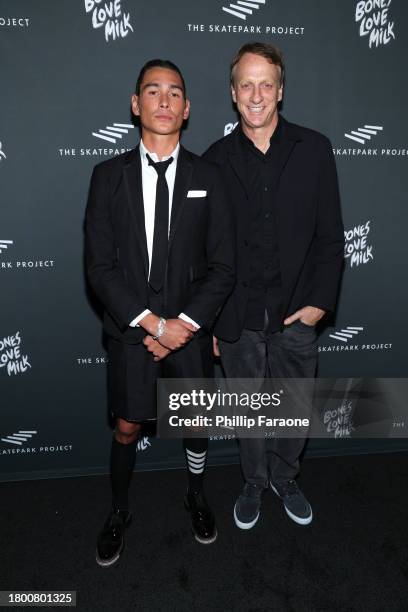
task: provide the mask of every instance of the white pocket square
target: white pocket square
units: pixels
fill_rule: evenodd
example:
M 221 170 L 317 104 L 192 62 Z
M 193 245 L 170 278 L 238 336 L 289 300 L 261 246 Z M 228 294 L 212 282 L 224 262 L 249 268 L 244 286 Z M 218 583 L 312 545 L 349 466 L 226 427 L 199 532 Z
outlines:
M 203 190 L 189 190 L 187 194 L 188 199 L 189 198 L 193 198 L 204 197 L 207 195 L 207 191 Z

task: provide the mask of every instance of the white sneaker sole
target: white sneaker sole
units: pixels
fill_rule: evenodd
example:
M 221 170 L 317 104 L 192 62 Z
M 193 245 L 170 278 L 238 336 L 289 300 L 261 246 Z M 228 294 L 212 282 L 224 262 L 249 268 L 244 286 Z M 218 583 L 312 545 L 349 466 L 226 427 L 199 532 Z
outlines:
M 302 518 L 294 514 L 283 504 L 286 512 L 289 517 L 295 522 L 298 524 L 302 525 L 306 525 L 311 523 L 313 518 L 313 514 L 312 510 L 310 516 L 306 517 L 307 518 Z M 270 483 L 271 488 L 274 492 L 279 498 L 280 499 L 282 499 L 275 487 Z
M 253 521 L 245 523 L 241 522 L 237 517 L 236 512 L 236 505 L 234 505 L 234 513 L 233 513 L 236 526 L 240 528 L 241 529 L 246 530 L 250 529 L 255 525 L 258 520 L 260 513 L 258 513 L 256 517 Z
M 204 545 L 211 544 L 215 542 L 218 536 L 218 533 L 216 529 L 214 536 L 212 538 L 208 539 L 203 539 L 198 536 L 193 532 L 194 534 L 195 540 Z
M 124 546 L 122 546 L 116 555 L 112 559 L 106 560 L 101 559 L 98 554 L 98 552 L 96 549 L 96 561 L 99 566 L 104 567 L 109 567 L 113 565 L 119 560 L 120 556 L 123 552 Z

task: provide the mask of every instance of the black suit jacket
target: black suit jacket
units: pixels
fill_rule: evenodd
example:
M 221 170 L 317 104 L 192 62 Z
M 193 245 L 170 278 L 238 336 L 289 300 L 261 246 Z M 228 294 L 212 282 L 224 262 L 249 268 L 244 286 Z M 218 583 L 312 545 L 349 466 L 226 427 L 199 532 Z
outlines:
M 180 147 L 174 189 L 170 225 L 168 260 L 163 294 L 164 304 L 163 312 L 156 314 L 175 319 L 182 311 L 203 327 L 210 329 L 220 309 L 234 284 L 234 237 L 230 210 L 217 166 Z M 126 343 L 139 343 L 147 333 L 141 328 L 130 328 L 129 323 L 148 306 L 148 258 L 145 227 L 140 153 L 138 146 L 132 151 L 103 162 L 95 167 L 92 176 L 86 214 L 86 268 L 91 285 L 104 307 L 104 328 L 107 334 Z M 189 190 L 201 190 L 206 192 L 205 197 L 187 197 Z
M 278 176 L 276 194 L 276 221 L 282 285 L 282 320 L 303 306 L 311 305 L 330 311 L 334 311 L 343 263 L 344 233 L 340 209 L 337 175 L 330 141 L 320 133 L 288 122 L 280 116 L 282 124 L 279 148 Z M 205 159 L 215 162 L 221 167 L 223 178 L 233 210 L 237 241 L 236 284 L 217 321 L 214 334 L 225 340 L 234 342 L 242 333 L 249 290 L 250 270 L 249 248 L 251 221 L 248 182 L 246 178 L 245 158 L 238 129 L 214 144 L 204 154 Z

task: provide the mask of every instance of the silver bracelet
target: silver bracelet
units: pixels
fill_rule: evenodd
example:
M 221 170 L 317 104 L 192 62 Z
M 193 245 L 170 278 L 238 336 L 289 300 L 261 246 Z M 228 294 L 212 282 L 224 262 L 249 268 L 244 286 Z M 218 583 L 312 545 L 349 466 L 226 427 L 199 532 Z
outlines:
M 157 340 L 158 339 L 165 333 L 166 323 L 166 319 L 165 319 L 162 317 L 160 317 L 157 328 L 156 335 L 152 336 L 153 340 Z

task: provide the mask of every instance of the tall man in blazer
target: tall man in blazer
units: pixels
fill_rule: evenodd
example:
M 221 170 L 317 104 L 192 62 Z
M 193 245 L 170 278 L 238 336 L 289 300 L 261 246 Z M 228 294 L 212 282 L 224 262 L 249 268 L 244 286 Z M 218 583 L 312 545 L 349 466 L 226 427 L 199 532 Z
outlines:
M 110 407 L 116 421 L 111 453 L 112 509 L 98 538 L 96 560 L 100 566 L 111 566 L 118 560 L 124 545 L 124 531 L 129 523 L 128 488 L 134 465 L 136 445 L 142 422 L 156 418 L 156 381 L 159 376 L 199 378 L 212 376 L 212 328 L 215 318 L 234 284 L 234 239 L 231 220 L 219 171 L 214 165 L 185 150 L 179 143 L 181 127 L 189 115 L 190 104 L 186 98 L 185 83 L 179 69 L 168 60 L 151 60 L 141 69 L 132 101 L 132 111 L 141 121 L 141 141 L 134 150 L 97 165 L 93 172 L 86 215 L 86 264 L 90 283 L 104 307 L 103 326 L 108 338 L 108 388 Z M 184 438 L 188 475 L 188 487 L 185 503 L 191 515 L 192 528 L 196 540 L 205 544 L 213 542 L 217 535 L 214 518 L 202 492 L 202 484 L 208 439 Z
M 337 177 L 331 145 L 328 139 L 317 132 L 289 123 L 277 111 L 283 94 L 284 66 L 281 52 L 272 45 L 254 42 L 244 45 L 233 60 L 231 67 L 231 93 L 240 116 L 240 124 L 232 133 L 211 146 L 203 157 L 220 165 L 230 200 L 234 207 L 237 247 L 236 285 L 217 321 L 215 329 L 214 350 L 220 357 L 227 377 L 260 378 L 267 376 L 281 378 L 315 377 L 317 361 L 316 323 L 335 308 L 343 260 L 343 229 L 340 211 Z M 309 524 L 313 518 L 311 506 L 295 481 L 305 440 L 282 438 L 267 441 L 263 439 L 240 439 L 240 453 L 245 485 L 233 508 L 237 527 L 248 529 L 254 526 L 259 517 L 262 493 L 269 486 L 283 501 L 287 514 L 298 524 Z

